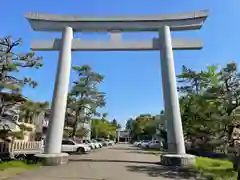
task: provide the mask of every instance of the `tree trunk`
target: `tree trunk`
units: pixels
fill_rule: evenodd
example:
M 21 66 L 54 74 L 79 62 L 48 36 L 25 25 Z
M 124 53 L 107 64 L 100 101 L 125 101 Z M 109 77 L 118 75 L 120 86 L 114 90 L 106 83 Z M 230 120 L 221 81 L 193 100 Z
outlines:
M 0 108 L 0 115 L 2 118 L 2 116 L 4 112 L 4 98 L 2 96 L 0 102 L 1 103 Z
M 238 170 L 238 175 L 237 180 L 240 180 L 240 170 Z
M 73 124 L 72 138 L 74 138 L 76 134 L 78 123 L 78 116 L 76 113 L 75 119 L 74 126 Z
M 98 130 L 96 128 L 96 133 L 95 136 L 97 140 L 98 137 Z

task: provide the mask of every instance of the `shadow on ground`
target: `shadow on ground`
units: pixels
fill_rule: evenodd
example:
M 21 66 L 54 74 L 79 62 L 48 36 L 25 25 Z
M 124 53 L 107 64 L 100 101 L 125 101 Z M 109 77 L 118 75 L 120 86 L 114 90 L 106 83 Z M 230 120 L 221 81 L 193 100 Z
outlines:
M 185 169 L 181 168 L 181 169 L 174 167 L 166 167 L 159 165 L 149 165 L 147 166 L 126 166 L 127 170 L 132 172 L 143 173 L 144 173 L 152 177 L 161 177 L 173 179 L 183 178 L 186 179 L 190 179 L 192 178 L 198 180 L 202 180 L 206 178 L 201 178 L 199 173 L 197 170 L 191 169 Z
M 148 150 L 150 151 L 146 150 L 131 150 L 133 151 L 129 151 L 128 153 L 132 153 L 137 154 L 135 153 L 140 154 L 148 154 L 159 155 L 160 154 L 160 150 L 159 152 L 155 151 L 152 151 Z
M 85 158 L 81 159 L 71 159 L 68 161 L 75 162 L 108 162 L 123 163 L 128 163 L 143 164 L 158 164 L 155 162 L 151 162 L 137 161 L 121 160 L 117 160 L 101 159 L 90 159 Z
M 117 147 L 109 147 L 109 149 L 114 150 L 121 150 L 119 151 L 125 150 L 123 151 L 127 150 L 131 150 L 136 149 L 138 148 L 134 148 L 130 147 L 132 148 L 127 147 L 129 148 L 125 147 L 127 148 Z

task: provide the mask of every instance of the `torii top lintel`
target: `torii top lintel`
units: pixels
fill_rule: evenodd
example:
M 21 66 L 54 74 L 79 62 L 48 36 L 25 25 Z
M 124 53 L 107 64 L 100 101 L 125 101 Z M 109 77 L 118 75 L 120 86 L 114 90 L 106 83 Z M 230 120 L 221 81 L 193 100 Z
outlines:
M 200 29 L 204 22 L 208 16 L 208 10 L 203 10 L 199 11 L 185 13 L 166 15 L 157 15 L 135 16 L 123 16 L 115 17 L 111 16 L 105 17 L 99 17 L 66 15 L 40 14 L 42 13 L 25 13 L 25 18 L 27 18 L 30 23 L 33 30 L 40 31 L 51 31 L 56 32 L 63 31 L 64 27 L 68 26 L 72 27 L 74 31 L 79 32 L 102 32 L 121 31 L 125 32 L 148 31 L 158 31 L 161 27 L 165 25 L 170 27 L 172 31 L 191 30 Z

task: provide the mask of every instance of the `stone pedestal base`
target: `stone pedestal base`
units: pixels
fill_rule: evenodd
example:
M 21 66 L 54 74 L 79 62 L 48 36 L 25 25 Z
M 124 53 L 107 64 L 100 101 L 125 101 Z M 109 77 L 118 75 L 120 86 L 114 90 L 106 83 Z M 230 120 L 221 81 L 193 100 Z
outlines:
M 43 165 L 48 166 L 56 166 L 66 164 L 68 163 L 68 158 L 69 154 L 65 153 L 60 153 L 56 154 L 39 154 L 35 155 L 36 157 L 40 159 L 43 164 Z
M 161 164 L 167 166 L 175 166 L 186 167 L 193 166 L 195 163 L 195 156 L 187 154 L 165 154 L 161 156 Z

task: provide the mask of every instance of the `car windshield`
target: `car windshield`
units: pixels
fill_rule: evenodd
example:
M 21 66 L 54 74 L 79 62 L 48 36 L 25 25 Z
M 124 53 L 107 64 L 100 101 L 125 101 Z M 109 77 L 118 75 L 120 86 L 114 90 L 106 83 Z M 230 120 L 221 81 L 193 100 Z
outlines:
M 83 143 L 84 142 L 80 139 L 77 139 L 77 138 L 73 140 L 71 138 L 71 140 L 76 143 L 79 144 Z
M 63 145 L 73 145 L 78 143 L 70 139 L 63 139 L 62 142 Z

